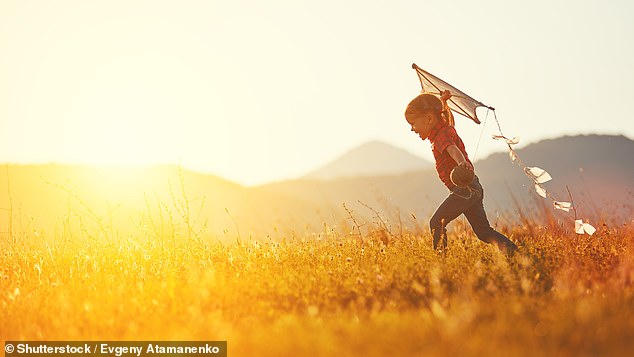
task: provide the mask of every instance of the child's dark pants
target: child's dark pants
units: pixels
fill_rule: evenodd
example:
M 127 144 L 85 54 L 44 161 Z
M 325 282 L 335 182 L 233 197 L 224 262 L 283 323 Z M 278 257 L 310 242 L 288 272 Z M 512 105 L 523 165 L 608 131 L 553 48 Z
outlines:
M 440 205 L 430 220 L 430 227 L 433 238 L 433 246 L 436 251 L 440 249 L 445 253 L 447 245 L 446 225 L 461 214 L 465 215 L 477 237 L 481 240 L 487 243 L 496 243 L 501 250 L 508 254 L 513 253 L 518 247 L 505 236 L 493 229 L 490 225 L 485 212 L 483 204 L 484 192 L 477 175 L 469 186 L 470 187 L 454 189 L 444 201 Z

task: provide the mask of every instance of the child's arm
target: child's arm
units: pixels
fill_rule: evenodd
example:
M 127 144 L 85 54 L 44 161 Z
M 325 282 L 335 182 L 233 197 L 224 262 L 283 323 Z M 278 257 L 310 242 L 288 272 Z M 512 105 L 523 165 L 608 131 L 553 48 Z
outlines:
M 446 150 L 454 161 L 460 166 L 461 165 L 466 165 L 467 168 L 472 171 L 474 170 L 473 166 L 468 162 L 462 153 L 454 143 L 446 148 Z

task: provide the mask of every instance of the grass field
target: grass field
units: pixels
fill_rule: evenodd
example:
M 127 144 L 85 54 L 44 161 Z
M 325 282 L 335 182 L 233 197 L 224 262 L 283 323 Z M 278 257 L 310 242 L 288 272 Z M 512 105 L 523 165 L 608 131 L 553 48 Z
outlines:
M 264 238 L 221 243 L 212 239 L 191 239 L 146 235 L 116 240 L 101 240 L 89 230 L 72 236 L 47 237 L 23 234 L 3 237 L 0 255 L 0 315 L 2 340 L 227 340 L 229 356 L 319 356 L 504 355 L 611 356 L 628 355 L 634 348 L 634 229 L 630 224 L 617 227 L 604 227 L 591 237 L 558 230 L 518 227 L 504 231 L 521 246 L 521 254 L 511 259 L 458 229 L 449 236 L 449 253 L 444 259 L 431 250 L 430 235 L 405 232 L 387 241 L 385 232 L 377 231 L 358 237 L 325 226 L 323 232 L 292 237 L 277 242 Z

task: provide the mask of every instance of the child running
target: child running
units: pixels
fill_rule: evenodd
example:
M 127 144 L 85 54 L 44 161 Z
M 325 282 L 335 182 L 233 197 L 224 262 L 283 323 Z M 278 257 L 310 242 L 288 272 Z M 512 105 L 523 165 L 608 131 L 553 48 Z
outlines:
M 450 192 L 448 196 L 439 206 L 431 218 L 429 223 L 433 239 L 433 249 L 444 255 L 447 247 L 446 225 L 460 215 L 464 214 L 477 237 L 484 242 L 494 244 L 509 257 L 516 251 L 517 246 L 504 235 L 496 231 L 491 227 L 486 215 L 483 203 L 484 191 L 477 176 L 473 175 L 472 181 L 463 187 L 457 186 L 451 179 L 451 172 L 457 167 L 464 168 L 473 172 L 474 168 L 466 152 L 464 144 L 454 128 L 454 118 L 446 103 L 451 97 L 450 91 L 444 91 L 440 98 L 436 95 L 424 93 L 419 95 L 408 104 L 405 113 L 406 120 L 411 126 L 411 131 L 415 132 L 423 140 L 429 139 L 431 143 L 437 172 L 440 179 Z

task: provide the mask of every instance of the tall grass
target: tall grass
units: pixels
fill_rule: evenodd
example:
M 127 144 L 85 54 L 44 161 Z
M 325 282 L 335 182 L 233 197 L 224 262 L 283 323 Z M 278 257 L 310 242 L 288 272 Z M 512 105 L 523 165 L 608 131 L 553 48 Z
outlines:
M 531 216 L 523 215 L 521 225 L 498 227 L 520 246 L 520 254 L 510 259 L 475 238 L 460 220 L 450 235 L 447 257 L 438 256 L 431 247 L 431 238 L 415 215 L 409 224 L 401 219 L 400 213 L 386 215 L 366 205 L 374 216 L 367 222 L 347 208 L 348 221 L 334 227 L 325 225 L 320 232 L 287 235 L 275 240 L 268 237 L 233 237 L 230 244 L 206 233 L 207 222 L 199 215 L 204 200 L 187 197 L 181 176 L 180 192 L 172 191 L 173 205 L 146 197 L 148 212 L 135 235 L 123 236 L 116 233 L 116 223 L 93 215 L 93 224 L 71 222 L 71 213 L 58 233 L 52 236 L 11 228 L 0 239 L 0 338 L 9 340 L 227 340 L 231 356 L 302 355 L 378 356 L 383 355 L 611 355 L 628 355 L 634 347 L 634 226 L 630 223 L 602 227 L 593 237 L 579 236 L 563 228 L 551 215 L 541 228 Z
M 206 239 L 188 239 L 186 232 L 166 249 L 161 239 L 147 234 L 116 242 L 91 239 L 89 234 L 54 239 L 24 235 L 12 242 L 4 237 L 0 257 L 0 335 L 3 340 L 56 340 L 103 339 L 107 340 L 182 339 L 228 340 L 230 355 L 627 355 L 634 346 L 634 231 L 631 226 L 622 226 L 591 237 L 542 231 L 532 235 L 522 228 L 506 230 L 521 247 L 521 254 L 510 260 L 468 234 L 452 233 L 447 258 L 438 257 L 431 248 L 430 235 L 399 234 L 386 245 L 376 234 L 369 234 L 363 239 L 330 229 L 312 236 L 290 237 L 279 242 L 251 240 L 224 244 Z

